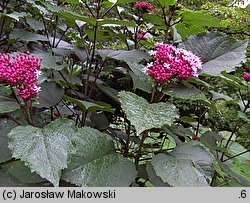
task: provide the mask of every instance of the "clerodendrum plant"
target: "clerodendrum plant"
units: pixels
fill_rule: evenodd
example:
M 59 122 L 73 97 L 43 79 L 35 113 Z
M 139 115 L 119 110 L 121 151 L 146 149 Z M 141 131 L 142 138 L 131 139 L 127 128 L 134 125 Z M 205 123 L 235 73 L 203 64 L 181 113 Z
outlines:
M 206 11 L 192 11 L 187 9 L 176 0 L 159 0 L 140 2 L 134 0 L 56 1 L 43 0 L 35 1 L 3 0 L 0 4 L 0 180 L 0 186 L 160 186 L 182 186 L 189 187 L 212 186 L 250 186 L 249 161 L 249 129 L 250 124 L 249 115 L 250 104 L 249 91 L 249 66 L 246 62 L 246 50 L 249 43 L 247 39 L 239 40 L 220 32 L 230 28 Z M 249 22 L 245 20 L 244 26 L 248 26 Z M 245 34 L 240 38 L 246 38 Z

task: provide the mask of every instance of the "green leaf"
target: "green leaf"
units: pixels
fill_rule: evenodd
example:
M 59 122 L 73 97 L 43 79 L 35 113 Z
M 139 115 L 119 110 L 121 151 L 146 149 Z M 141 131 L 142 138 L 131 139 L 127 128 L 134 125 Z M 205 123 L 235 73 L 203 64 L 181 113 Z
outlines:
M 227 164 L 225 161 L 225 163 L 223 162 L 218 162 L 219 165 L 224 172 L 231 178 L 235 180 L 240 184 L 243 186 L 248 187 L 250 187 L 250 181 L 245 178 L 241 175 L 232 170 Z
M 185 11 L 181 14 L 182 18 L 182 21 L 184 24 L 196 26 L 201 27 L 199 26 L 214 27 L 223 27 L 219 19 L 215 18 L 209 14 L 203 14 L 202 12 L 198 11 Z
M 245 178 L 250 181 L 250 166 L 249 161 L 245 162 L 241 162 L 237 160 L 233 160 L 233 163 L 228 165 L 230 166 L 232 170 L 241 175 Z
M 175 25 L 175 29 L 176 28 L 179 35 L 181 36 L 182 40 L 185 40 L 188 36 L 193 35 L 197 35 L 199 33 L 205 32 L 206 30 L 207 29 L 196 26 L 190 25 L 192 26 L 188 26 L 182 23 L 179 23 Z
M 214 100 L 223 99 L 227 101 L 233 101 L 234 99 L 224 94 L 213 91 L 209 91 L 212 93 L 213 97 L 212 99 Z
M 76 52 L 75 53 L 79 58 L 82 62 L 88 61 L 87 60 L 87 54 L 85 50 L 79 47 L 74 47 L 74 49 L 72 51 Z
M 75 143 L 77 151 L 75 155 L 72 158 L 71 162 L 68 167 L 64 172 L 62 178 L 67 181 L 82 187 L 110 187 L 129 186 L 136 176 L 136 172 L 134 164 L 127 159 L 115 153 L 115 150 L 113 144 L 112 139 L 108 134 L 102 133 L 97 130 L 88 127 L 84 127 L 79 130 L 79 134 L 77 139 Z
M 117 0 L 117 4 L 131 3 L 136 2 L 149 2 L 152 0 Z
M 138 135 L 144 131 L 147 130 L 154 128 L 160 128 L 165 124 L 171 125 L 175 120 L 176 117 L 178 117 L 178 112 L 176 108 L 173 104 L 166 102 L 168 103 L 161 103 L 163 102 L 150 104 L 149 105 L 148 101 L 141 97 L 136 95 L 136 94 L 129 92 L 121 91 L 123 92 L 120 92 L 118 96 L 119 96 L 122 108 L 125 112 L 132 125 L 134 125 L 136 129 Z
M 160 17 L 157 15 L 145 13 L 143 15 L 143 20 L 146 22 L 152 23 L 153 25 L 164 26 L 165 28 L 166 24 L 165 26 L 165 21 Z
M 44 30 L 45 28 L 43 23 L 32 18 L 27 18 L 26 21 L 30 26 L 30 27 L 36 31 L 40 30 Z
M 99 89 L 105 94 L 112 99 L 117 103 L 120 104 L 120 102 L 118 96 L 117 96 L 119 92 L 117 90 L 110 87 L 105 86 L 103 85 L 99 85 L 97 84 L 98 89 Z
M 204 101 L 205 103 L 209 103 L 209 102 L 204 94 L 199 90 L 194 87 L 189 87 L 179 84 L 177 85 L 175 85 L 164 90 L 163 89 L 163 93 L 164 93 L 171 96 L 172 97 L 178 98 L 186 100 L 197 101 Z
M 60 87 L 57 83 L 53 82 L 48 83 L 46 82 L 45 82 L 40 85 L 41 89 L 41 91 L 39 94 L 37 101 L 39 102 L 38 104 L 34 104 L 35 107 L 50 107 L 55 105 L 61 100 L 63 95 L 64 95 L 64 89 Z
M 182 48 L 192 51 L 196 55 L 200 56 L 203 63 L 202 73 L 215 76 L 219 75 L 223 71 L 230 72 L 235 70 L 235 66 L 239 65 L 242 62 L 246 62 L 246 57 L 245 55 L 248 42 L 247 40 L 240 41 L 226 35 L 222 33 L 217 33 L 212 32 L 204 34 L 197 36 L 191 36 L 184 42 L 181 45 Z
M 73 76 L 69 75 L 68 71 L 64 70 L 63 69 L 60 73 L 58 72 L 54 72 L 54 81 L 58 83 L 59 84 L 64 87 L 68 87 L 68 86 L 67 82 L 75 86 L 75 89 L 77 89 L 77 86 L 82 86 L 82 79 L 81 81 L 80 77 L 72 75 Z
M 94 102 L 96 103 L 81 100 L 70 97 L 69 97 L 66 95 L 64 95 L 63 98 L 64 99 L 80 107 L 83 111 L 88 112 L 101 111 L 99 110 L 104 111 L 105 111 L 113 113 L 114 111 L 110 105 L 102 102 Z
M 8 148 L 7 134 L 9 133 L 11 129 L 17 126 L 18 125 L 14 122 L 10 120 L 5 119 L 1 119 L 0 122 L 0 163 L 11 160 L 12 158 L 11 152 Z
M 168 6 L 173 6 L 176 2 L 176 0 L 157 0 L 157 1 L 160 5 L 162 8 L 166 8 Z
M 3 165 L 2 164 L 2 168 L 8 172 L 10 174 L 19 180 L 20 182 L 25 183 L 37 183 L 42 182 L 45 180 L 38 175 L 39 174 L 33 173 L 31 172 L 29 167 L 26 166 L 22 161 L 18 160 L 19 161 L 10 162 Z
M 72 24 L 74 24 L 76 27 L 76 20 L 84 21 L 85 22 L 93 26 L 95 26 L 97 22 L 95 18 L 89 17 L 86 16 L 86 14 L 84 15 L 80 13 L 77 13 L 71 10 L 61 7 L 52 5 L 51 3 L 47 2 L 46 5 L 47 9 L 51 12 L 58 15 L 63 19 L 64 19 Z
M 136 62 L 140 63 L 139 62 L 144 59 L 147 60 L 151 57 L 148 54 L 142 51 L 138 50 L 133 50 L 129 51 L 123 50 L 114 50 L 105 49 L 101 50 L 97 50 L 97 52 L 101 57 L 106 58 L 112 58 L 117 60 L 121 60 L 127 62 Z
M 74 123 L 68 120 L 64 119 L 59 119 L 54 121 L 50 124 L 41 129 L 31 126 L 19 126 L 11 130 L 12 131 L 8 134 L 9 142 L 9 148 L 12 152 L 14 158 L 18 158 L 25 162 L 26 165 L 30 167 L 32 173 L 34 171 L 42 177 L 53 183 L 54 186 L 58 186 L 61 175 L 61 171 L 67 167 L 69 158 L 71 154 L 75 152 L 75 151 L 71 143 L 76 134 Z
M 146 169 L 148 176 L 149 179 L 152 184 L 157 187 L 170 187 L 170 185 L 166 183 L 164 183 L 162 179 L 158 176 L 157 176 L 155 171 L 151 163 L 149 161 L 146 166 Z
M 109 122 L 107 118 L 103 112 L 99 113 L 95 112 L 92 112 L 90 116 L 90 119 L 91 121 L 98 130 L 104 130 L 108 129 L 109 126 Z
M 217 150 L 223 152 L 227 151 L 225 150 L 227 149 L 217 146 L 217 142 L 218 143 L 221 141 L 222 137 L 218 134 L 214 132 L 210 131 L 208 131 L 206 132 L 200 136 L 200 142 L 212 150 Z
M 14 177 L 10 174 L 4 171 L 0 170 L 0 187 L 24 187 L 33 186 L 35 185 L 26 184 L 21 182 L 16 178 Z
M 110 19 L 100 19 L 96 22 L 98 22 L 98 25 L 103 26 L 109 26 L 107 27 L 116 26 L 122 26 L 135 27 L 137 26 L 135 22 L 133 21 L 124 20 L 112 19 L 108 18 Z
M 98 30 L 97 33 L 97 41 L 111 41 L 112 39 L 112 33 L 108 30 Z M 94 31 L 93 29 L 85 29 L 85 33 L 92 39 L 93 42 L 95 32 Z
M 20 108 L 19 104 L 17 102 L 10 98 L 4 95 L 0 95 L 0 114 L 7 113 L 15 111 Z
M 25 18 L 23 17 L 31 16 L 31 14 L 24 12 L 19 12 L 21 13 L 17 12 L 12 12 L 14 13 L 5 14 L 7 13 L 0 13 L 0 16 L 7 16 L 18 21 L 21 19 L 19 18 Z
M 208 186 L 207 182 L 204 176 L 194 167 L 192 162 L 190 159 L 186 159 L 178 158 L 171 156 L 163 154 L 159 154 L 154 157 L 151 161 L 151 163 L 155 171 L 157 176 L 161 178 L 164 183 L 168 183 L 170 186 L 179 187 L 197 187 Z
M 14 30 L 13 30 L 9 36 L 10 39 L 14 39 L 20 41 L 29 42 L 34 41 L 32 42 L 41 41 L 49 41 L 45 36 L 37 34 L 27 31 L 23 30 L 16 29 Z
M 228 149 L 229 154 L 231 154 L 233 156 L 246 151 L 248 150 L 246 149 L 240 144 L 236 142 L 231 142 L 228 147 L 227 149 Z M 241 162 L 243 162 L 250 161 L 250 152 L 248 152 L 240 156 L 235 157 L 235 159 L 236 159 Z M 224 146 L 226 142 L 226 141 L 221 142 L 223 143 Z
M 45 70 L 49 69 L 54 70 L 59 70 L 57 71 L 64 69 L 65 66 L 63 65 L 58 65 L 57 63 L 62 61 L 63 58 L 61 57 L 53 56 L 51 52 L 37 52 L 33 53 L 36 57 L 41 58 L 43 58 L 43 61 L 41 63 L 41 69 L 45 69 Z
M 141 64 L 134 62 L 127 62 L 127 63 L 132 71 L 132 73 L 130 70 L 130 74 L 132 78 L 133 82 L 134 89 L 140 89 L 146 92 L 151 93 L 152 93 L 152 83 L 150 83 L 149 78 L 143 71 L 143 70 L 145 66 Z
M 147 82 L 142 78 L 130 71 L 130 74 L 132 78 L 133 82 L 133 88 L 134 90 L 139 89 L 144 91 L 148 93 L 152 93 L 153 89 L 152 91 L 152 84 L 151 84 Z
M 192 160 L 193 163 L 197 164 L 196 167 L 200 173 L 204 175 L 206 178 L 210 178 L 211 179 L 214 172 L 214 168 L 213 165 L 214 161 L 213 156 L 208 149 L 203 146 L 200 142 L 196 141 L 190 141 L 185 143 L 184 143 L 177 146 L 170 154 L 171 155 L 179 159 L 188 159 Z
M 217 76 L 220 78 L 224 81 L 225 81 L 229 84 L 237 88 L 242 89 L 244 88 L 244 85 L 242 85 L 242 81 L 237 77 L 233 75 L 229 74 L 224 71 L 223 72 L 222 70 L 221 75 Z
M 80 0 L 59 0 L 59 2 L 65 2 L 76 5 L 80 3 Z

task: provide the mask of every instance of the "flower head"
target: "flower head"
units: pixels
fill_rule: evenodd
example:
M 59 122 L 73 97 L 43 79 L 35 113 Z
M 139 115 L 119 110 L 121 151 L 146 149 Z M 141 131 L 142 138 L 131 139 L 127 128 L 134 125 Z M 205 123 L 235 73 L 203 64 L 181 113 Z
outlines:
M 40 68 L 40 64 L 42 60 L 37 58 L 33 55 L 29 55 L 28 51 L 27 54 L 23 53 L 18 53 L 17 55 L 10 57 L 10 54 L 8 54 L 0 53 L 0 82 L 3 83 L 10 85 L 13 87 L 17 88 L 17 90 L 20 96 L 25 100 L 29 100 L 29 99 L 37 97 L 39 90 L 40 92 L 40 87 L 38 87 L 37 77 L 41 74 Z
M 243 77 L 246 81 L 250 81 L 250 72 L 244 72 Z
M 146 2 L 136 2 L 134 6 L 136 7 L 134 8 L 136 8 L 143 13 L 151 13 L 152 12 L 154 8 L 150 3 Z
M 145 68 L 145 72 L 153 78 L 158 84 L 164 83 L 171 78 L 176 78 L 185 80 L 192 76 L 197 77 L 199 71 L 202 67 L 202 63 L 199 57 L 198 57 L 191 52 L 186 50 L 177 48 L 171 45 L 162 43 L 156 43 L 157 49 L 156 51 L 149 51 L 149 54 L 153 57 L 153 62 L 147 64 Z

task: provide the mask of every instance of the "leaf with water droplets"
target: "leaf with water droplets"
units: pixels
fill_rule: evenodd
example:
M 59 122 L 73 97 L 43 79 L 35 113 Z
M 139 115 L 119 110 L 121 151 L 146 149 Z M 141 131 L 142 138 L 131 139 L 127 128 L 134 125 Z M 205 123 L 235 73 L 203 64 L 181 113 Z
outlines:
M 8 135 L 9 141 L 9 148 L 12 152 L 13 158 L 18 158 L 25 162 L 25 164 L 29 166 L 32 173 L 34 171 L 42 177 L 52 182 L 54 186 L 58 186 L 61 175 L 61 170 L 67 167 L 69 156 L 75 152 L 73 147 L 72 142 L 76 134 L 76 130 L 73 122 L 66 119 L 58 119 L 41 129 L 31 126 L 19 126 L 11 130 Z
M 139 134 L 146 130 L 148 130 L 154 128 L 160 128 L 164 125 L 166 124 L 170 125 L 176 120 L 174 119 L 178 117 L 178 111 L 174 105 L 168 102 L 162 103 L 164 102 L 149 104 L 147 100 L 142 97 L 138 96 L 135 93 L 122 91 L 119 94 L 121 105 L 123 110 L 125 111 L 126 115 L 130 121 L 135 127 L 137 134 Z
M 170 186 L 181 187 L 197 187 L 208 186 L 208 184 L 205 178 L 194 166 L 191 159 L 184 159 L 164 154 L 159 154 L 152 159 L 151 164 L 152 164 L 157 176 L 161 178 L 164 183 L 168 183 Z
M 76 154 L 73 155 L 71 162 L 68 167 L 63 173 L 62 178 L 67 181 L 76 185 L 84 187 L 110 187 L 129 186 L 136 176 L 136 172 L 134 164 L 126 158 L 122 157 L 116 153 L 113 144 L 112 138 L 108 135 L 97 130 L 87 127 L 80 129 L 79 132 L 78 137 L 75 142 L 76 146 Z

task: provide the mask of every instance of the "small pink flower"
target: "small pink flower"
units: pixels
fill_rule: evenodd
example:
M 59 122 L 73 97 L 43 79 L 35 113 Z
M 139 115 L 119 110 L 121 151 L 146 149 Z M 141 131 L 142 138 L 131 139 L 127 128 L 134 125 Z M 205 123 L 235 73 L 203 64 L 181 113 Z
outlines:
M 90 17 L 95 17 L 90 13 L 88 13 L 87 16 Z
M 145 40 L 145 41 L 149 39 L 145 36 L 139 33 L 137 36 L 137 39 Z
M 199 140 L 199 137 L 197 136 L 193 136 L 193 140 Z
M 176 78 L 185 80 L 192 76 L 197 77 L 199 71 L 202 67 L 202 63 L 199 57 L 195 56 L 192 52 L 182 49 L 177 48 L 171 45 L 162 43 L 156 43 L 157 49 L 156 51 L 149 51 L 149 54 L 152 56 L 153 60 L 151 63 L 148 63 L 144 70 L 147 74 L 153 78 L 158 84 L 164 83 L 168 80 L 172 78 Z
M 146 2 L 136 2 L 134 6 L 140 11 L 143 13 L 151 13 L 152 12 L 154 8 L 150 3 Z
M 27 52 L 27 54 L 23 53 L 18 53 L 17 55 L 10 57 L 10 54 L 8 54 L 0 53 L 0 82 L 6 84 L 11 85 L 11 86 L 16 88 L 20 96 L 25 100 L 29 100 L 38 96 L 38 92 L 40 91 L 40 87 L 38 87 L 37 77 L 41 74 L 40 68 L 40 64 L 42 60 L 37 58 L 36 59 L 34 55 L 28 55 L 31 53 Z
M 147 40 L 149 39 L 145 36 L 146 32 L 147 31 L 145 31 L 141 29 L 140 28 L 138 35 L 137 34 L 137 39 L 146 40 Z
M 250 72 L 244 72 L 243 78 L 247 81 L 250 81 Z

